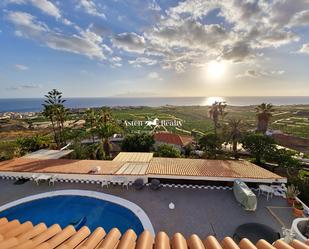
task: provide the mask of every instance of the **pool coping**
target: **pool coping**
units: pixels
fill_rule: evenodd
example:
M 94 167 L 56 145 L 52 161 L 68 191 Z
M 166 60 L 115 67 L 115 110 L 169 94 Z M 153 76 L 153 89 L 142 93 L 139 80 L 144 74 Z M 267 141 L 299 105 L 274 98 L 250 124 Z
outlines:
M 43 193 L 28 196 L 8 203 L 0 206 L 0 212 L 1 212 L 7 209 L 15 206 L 21 204 L 35 200 L 44 198 L 49 197 L 57 196 L 66 195 L 70 196 L 71 195 L 83 196 L 95 198 L 102 200 L 108 201 L 121 206 L 128 209 L 134 213 L 138 217 L 141 222 L 144 229 L 147 230 L 154 236 L 155 234 L 153 226 L 148 216 L 143 209 L 136 204 L 123 198 L 112 195 L 99 192 L 95 191 L 82 190 L 78 190 L 74 189 L 75 190 L 63 190 L 51 191 Z

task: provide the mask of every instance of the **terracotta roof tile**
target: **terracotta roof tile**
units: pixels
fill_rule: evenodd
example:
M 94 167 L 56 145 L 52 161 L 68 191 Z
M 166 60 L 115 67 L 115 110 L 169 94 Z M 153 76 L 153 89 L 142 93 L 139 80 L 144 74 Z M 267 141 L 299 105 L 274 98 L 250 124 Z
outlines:
M 70 248 L 87 249 L 101 248 L 108 249 L 170 249 L 170 248 L 177 249 L 240 249 L 309 249 L 309 246 L 297 240 L 293 240 L 289 245 L 283 241 L 278 240 L 272 245 L 262 239 L 255 245 L 247 239 L 242 239 L 238 245 L 229 237 L 224 238 L 222 241 L 218 241 L 214 236 L 209 236 L 203 240 L 196 235 L 192 235 L 187 239 L 180 233 L 176 233 L 170 241 L 165 232 L 160 232 L 154 237 L 146 230 L 138 237 L 133 230 L 129 229 L 122 236 L 117 228 L 113 228 L 107 235 L 103 228 L 98 228 L 91 233 L 87 227 L 83 227 L 77 232 L 72 226 L 68 226 L 63 229 L 58 225 L 54 225 L 47 229 L 43 223 L 39 224 L 27 231 L 21 229 L 24 225 L 15 222 L 17 226 L 5 231 L 12 235 L 19 229 L 21 235 L 6 238 L 1 231 L 0 249 L 7 249 L 12 248 L 17 249 L 30 249 L 35 248 L 40 249 L 53 248 L 66 249 Z M 12 223 L 3 218 L 0 221 L 0 228 Z M 29 221 L 23 224 L 30 224 Z M 33 233 L 34 229 L 37 232 Z
M 154 134 L 154 139 L 155 141 L 164 143 L 177 145 L 182 146 L 184 146 L 193 142 L 193 138 L 189 136 L 180 135 L 172 133 L 163 132 L 159 132 Z
M 112 174 L 116 172 L 125 163 L 121 162 L 108 161 L 96 160 L 82 160 L 60 159 L 52 159 L 46 160 L 34 159 L 18 158 L 7 161 L 0 162 L 0 171 L 22 172 L 43 173 L 65 173 L 84 174 L 88 174 L 90 171 L 99 166 L 101 170 L 97 174 Z
M 146 173 L 150 175 L 166 175 L 185 176 L 208 177 L 215 177 L 238 178 L 270 179 L 279 179 L 284 178 L 271 172 L 247 161 L 221 160 L 211 160 L 195 159 L 173 158 L 154 158 L 150 163 Z

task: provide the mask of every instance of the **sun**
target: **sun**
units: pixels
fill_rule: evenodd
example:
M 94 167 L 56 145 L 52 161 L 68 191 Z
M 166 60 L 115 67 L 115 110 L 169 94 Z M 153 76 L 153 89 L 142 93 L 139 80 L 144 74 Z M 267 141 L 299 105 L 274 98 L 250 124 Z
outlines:
M 218 79 L 223 78 L 225 73 L 226 67 L 225 63 L 221 61 L 212 61 L 208 63 L 206 68 L 207 76 L 210 78 L 214 79 Z

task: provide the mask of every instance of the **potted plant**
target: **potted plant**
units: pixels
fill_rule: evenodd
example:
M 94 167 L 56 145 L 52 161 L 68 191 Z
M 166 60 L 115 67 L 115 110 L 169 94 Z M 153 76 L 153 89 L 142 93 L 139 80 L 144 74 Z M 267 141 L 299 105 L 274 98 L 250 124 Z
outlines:
M 304 211 L 304 209 L 302 203 L 298 202 L 299 201 L 294 201 L 293 208 L 293 213 L 295 217 L 303 217 Z
M 295 200 L 295 199 L 300 193 L 300 192 L 297 187 L 296 187 L 292 184 L 287 187 L 286 196 L 286 197 L 288 204 L 292 206 L 294 204 Z

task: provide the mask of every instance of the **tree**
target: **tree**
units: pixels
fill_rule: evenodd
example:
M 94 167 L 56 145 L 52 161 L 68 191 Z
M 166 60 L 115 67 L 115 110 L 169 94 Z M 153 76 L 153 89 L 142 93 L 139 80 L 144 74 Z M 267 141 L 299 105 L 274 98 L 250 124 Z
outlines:
M 247 135 L 242 139 L 243 147 L 255 158 L 255 162 L 259 165 L 261 165 L 263 160 L 271 153 L 274 151 L 275 145 L 275 141 L 270 137 L 260 133 L 252 133 Z
M 180 151 L 178 149 L 171 145 L 166 144 L 162 144 L 157 147 L 155 154 L 156 157 L 165 157 L 174 158 L 178 158 L 182 155 L 180 155 Z
M 46 100 L 45 100 L 43 105 L 44 109 L 43 111 L 43 115 L 48 118 L 51 122 L 54 135 L 54 139 L 56 144 L 59 149 L 64 145 L 66 144 L 65 134 L 64 133 L 65 129 L 64 124 L 67 117 L 67 111 L 64 105 L 65 100 L 62 97 L 62 93 L 59 91 L 55 89 L 52 90 L 45 96 Z
M 152 148 L 155 142 L 153 136 L 149 134 L 145 133 L 134 133 L 136 134 L 131 134 L 126 136 L 122 142 L 121 147 L 123 151 L 132 152 L 149 152 Z
M 97 122 L 97 114 L 94 109 L 88 109 L 85 114 L 85 125 L 87 129 L 88 127 L 88 131 L 91 136 L 93 143 L 95 143 L 95 129 Z
M 48 148 L 50 145 L 51 141 L 49 137 L 40 135 L 35 135 L 37 136 L 30 137 L 18 138 L 16 141 L 17 144 L 20 148 L 21 154 L 23 155 L 27 153 L 36 151 L 41 149 Z
M 98 136 L 101 140 L 101 144 L 100 142 L 97 152 L 99 153 L 101 150 L 104 154 L 102 157 L 106 159 L 110 157 L 110 150 L 111 146 L 109 140 L 110 137 L 114 134 L 120 131 L 120 127 L 119 126 L 113 117 L 111 113 L 109 108 L 102 108 L 98 113 L 96 122 L 96 126 L 95 131 Z
M 293 171 L 295 173 L 296 171 L 301 165 L 300 161 L 294 157 L 296 154 L 296 152 L 282 148 L 274 148 L 273 152 L 268 155 L 266 155 L 266 159 L 276 163 L 281 167 L 286 168 L 287 173 L 290 177 L 292 174 Z
M 225 102 L 217 102 L 217 101 L 213 103 L 209 110 L 209 116 L 212 120 L 214 125 L 214 133 L 217 137 L 217 129 L 220 128 L 219 120 L 221 116 L 222 120 L 227 114 L 227 112 L 225 112 L 226 105 Z
M 266 131 L 267 131 L 270 119 L 272 116 L 272 114 L 274 111 L 273 105 L 271 104 L 261 103 L 263 104 L 259 105 L 255 108 L 257 115 L 257 130 L 258 132 L 262 132 L 264 135 Z
M 239 141 L 240 141 L 242 133 L 241 130 L 242 121 L 243 120 L 234 118 L 229 120 L 227 128 L 227 141 L 232 143 L 232 147 L 234 156 L 236 158 L 238 158 L 238 154 L 237 147 Z
M 202 149 L 204 151 L 205 151 L 206 158 L 217 158 L 217 152 L 221 150 L 221 146 L 222 144 L 220 139 L 216 134 L 212 133 L 208 133 L 200 138 L 198 143 Z

